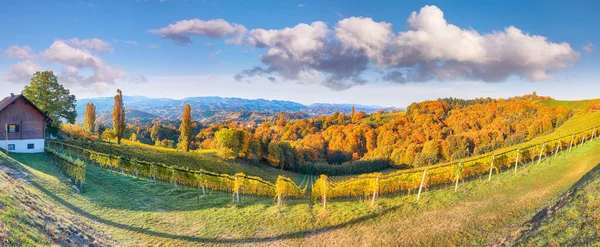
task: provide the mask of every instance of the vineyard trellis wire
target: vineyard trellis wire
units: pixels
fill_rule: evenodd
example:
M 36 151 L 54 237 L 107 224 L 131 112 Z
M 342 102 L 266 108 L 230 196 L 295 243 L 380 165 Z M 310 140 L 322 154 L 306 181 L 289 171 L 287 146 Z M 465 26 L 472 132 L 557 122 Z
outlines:
M 346 179 L 332 179 L 323 174 L 311 184 L 310 198 L 317 201 L 320 197 L 325 207 L 328 198 L 342 198 L 359 197 L 364 200 L 366 196 L 372 195 L 372 205 L 376 202 L 379 195 L 404 191 L 411 192 L 432 186 L 454 184 L 456 191 L 459 181 L 474 177 L 483 175 L 487 173 L 490 181 L 493 174 L 509 168 L 514 164 L 515 172 L 520 166 L 530 163 L 541 163 L 542 157 L 557 156 L 559 152 L 569 152 L 587 141 L 591 141 L 598 135 L 597 126 L 588 129 L 549 140 L 532 141 L 518 145 L 507 151 L 466 158 L 456 161 L 384 174 L 380 173 L 364 174 Z M 203 170 L 191 170 L 186 168 L 106 154 L 75 145 L 59 141 L 48 141 L 49 146 L 58 147 L 69 150 L 81 157 L 88 157 L 93 163 L 102 167 L 154 179 L 178 184 L 191 187 L 233 192 L 234 201 L 239 201 L 239 194 L 243 192 L 244 194 L 275 197 L 279 206 L 284 197 L 298 199 L 304 198 L 308 187 L 304 181 L 299 186 L 289 178 L 280 175 L 274 184 L 259 177 L 250 176 L 240 173 L 233 175 L 221 174 Z
M 542 158 L 552 154 L 557 155 L 559 151 L 567 151 L 584 143 L 597 137 L 597 126 L 576 133 L 563 136 L 550 140 L 546 140 L 541 143 L 524 143 L 527 145 L 518 145 L 510 150 L 497 153 L 492 153 L 484 155 L 436 165 L 394 172 L 386 174 L 376 173 L 366 174 L 333 184 L 326 184 L 327 176 L 321 176 L 313 186 L 312 195 L 313 199 L 322 198 L 325 193 L 327 198 L 346 197 L 357 197 L 367 194 L 372 194 L 375 200 L 379 194 L 387 194 L 402 191 L 410 192 L 425 187 L 455 183 L 455 190 L 458 185 L 458 181 L 489 173 L 490 180 L 494 171 L 498 174 L 501 170 L 505 170 L 514 164 L 516 170 L 518 165 L 530 162 L 540 163 Z M 563 141 L 570 136 L 572 141 Z
M 276 184 L 266 181 L 259 177 L 246 175 L 243 173 L 236 173 L 235 175 L 223 174 L 207 171 L 202 169 L 198 170 L 192 170 L 184 167 L 172 166 L 160 163 L 143 161 L 135 158 L 129 158 L 102 153 L 88 149 L 69 143 L 53 140 L 48 142 L 47 150 L 56 150 L 61 149 L 65 153 L 68 151 L 77 156 L 82 157 L 90 163 L 107 169 L 129 174 L 153 179 L 171 183 L 176 186 L 179 185 L 196 188 L 202 188 L 204 194 L 206 189 L 232 192 L 233 200 L 239 202 L 240 194 L 277 197 L 280 200 L 285 197 L 292 198 L 300 198 L 304 196 L 305 190 L 300 188 L 289 178 L 282 176 L 278 178 Z
M 53 163 L 57 165 L 62 172 L 68 177 L 74 181 L 75 185 L 79 184 L 78 185 L 80 191 L 83 191 L 85 182 L 86 166 L 85 162 L 78 157 L 67 152 L 66 151 L 46 146 L 45 149 L 47 155 Z

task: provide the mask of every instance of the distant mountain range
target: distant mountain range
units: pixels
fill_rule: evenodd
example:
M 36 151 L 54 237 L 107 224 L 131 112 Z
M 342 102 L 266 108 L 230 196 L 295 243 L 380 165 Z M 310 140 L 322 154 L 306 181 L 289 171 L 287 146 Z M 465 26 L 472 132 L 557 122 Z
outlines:
M 180 119 L 185 104 L 190 104 L 192 111 L 192 116 L 194 120 L 205 122 L 213 122 L 228 119 L 234 121 L 261 121 L 280 112 L 284 112 L 291 118 L 302 118 L 311 116 L 328 115 L 338 112 L 346 114 L 351 112 L 353 104 L 332 104 L 318 103 L 306 105 L 290 101 L 213 97 L 192 97 L 179 100 L 166 98 L 152 98 L 141 96 L 123 96 L 124 105 L 127 111 L 126 115 L 128 120 L 137 119 L 145 120 L 159 118 L 170 120 Z M 81 99 L 77 101 L 78 122 L 82 122 L 85 110 L 86 104 L 91 102 L 96 106 L 100 121 L 110 119 L 114 101 L 113 97 L 100 97 L 96 98 Z M 388 111 L 400 110 L 402 108 L 362 105 L 354 105 L 356 112 L 363 111 L 370 113 L 381 110 Z

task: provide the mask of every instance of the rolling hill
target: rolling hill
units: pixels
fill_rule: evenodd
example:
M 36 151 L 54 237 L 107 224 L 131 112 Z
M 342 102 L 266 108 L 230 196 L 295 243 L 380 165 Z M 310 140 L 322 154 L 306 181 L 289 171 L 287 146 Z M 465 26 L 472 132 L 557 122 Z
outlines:
M 273 197 L 243 195 L 241 203 L 232 203 L 232 192 L 209 191 L 204 198 L 199 189 L 127 175 L 117 169 L 108 169 L 93 165 L 86 166 L 86 191 L 78 194 L 72 187 L 72 183 L 46 156 L 39 154 L 11 154 L 11 159 L 0 153 L 0 167 L 9 167 L 0 171 L 0 219 L 10 224 L 0 230 L 0 234 L 8 245 L 56 244 L 70 246 L 89 244 L 98 245 L 136 245 L 221 246 L 242 245 L 321 246 L 325 244 L 352 246 L 426 245 L 431 246 L 462 245 L 573 245 L 591 243 L 597 238 L 596 230 L 600 225 L 593 216 L 598 203 L 594 196 L 597 191 L 600 143 L 597 138 L 560 155 L 546 157 L 537 162 L 525 164 L 516 171 L 510 169 L 494 174 L 493 179 L 473 178 L 460 184 L 456 192 L 453 186 L 426 186 L 420 200 L 416 200 L 415 191 L 388 194 L 378 198 L 377 206 L 372 207 L 370 198 L 353 197 L 329 200 L 326 209 L 320 204 L 319 198 L 287 199 L 282 207 L 277 207 Z M 283 171 L 254 165 L 244 168 L 242 163 L 210 162 L 203 160 L 197 163 L 208 169 L 234 172 L 238 170 L 265 177 L 272 181 Z M 597 124 L 600 116 L 598 112 L 579 112 L 554 132 L 538 138 L 543 140 Z M 123 151 L 132 154 L 150 149 L 125 146 Z M 290 172 L 291 179 L 314 181 L 316 177 L 294 176 Z M 165 155 L 166 160 L 177 162 L 174 158 L 185 154 Z M 209 159 L 217 158 L 210 153 L 201 153 Z M 575 109 L 578 104 L 567 104 Z M 387 114 L 382 119 L 395 117 Z M 160 153 L 173 153 L 177 151 L 165 151 Z
M 594 102 L 595 101 L 599 101 L 600 99 L 588 99 L 586 100 L 578 100 L 574 101 L 562 100 L 542 100 L 538 101 L 538 103 L 543 104 L 547 106 L 564 106 L 568 108 L 573 110 L 574 112 L 578 112 L 583 110 L 590 105 L 590 103 Z
M 565 191 L 600 162 L 600 143 L 596 141 L 574 150 L 567 155 L 522 168 L 518 173 L 504 172 L 490 181 L 475 179 L 460 185 L 458 192 L 446 187 L 426 191 L 419 202 L 413 193 L 381 197 L 377 207 L 371 207 L 370 203 L 353 200 L 331 200 L 326 210 L 318 203 L 310 204 L 305 201 L 289 201 L 279 210 L 271 197 L 245 196 L 241 204 L 232 204 L 232 193 L 212 192 L 200 200 L 196 188 L 176 187 L 167 183 L 154 184 L 151 180 L 139 179 L 95 166 L 89 166 L 86 193 L 75 193 L 69 181 L 42 155 L 12 155 L 22 163 L 8 165 L 6 159 L 0 159 L 0 163 L 22 170 L 29 181 L 17 183 L 4 175 L 0 176 L 1 184 L 11 183 L 24 188 L 17 191 L 1 190 L 0 195 L 6 206 L 0 210 L 5 221 L 16 222 L 8 232 L 8 236 L 15 236 L 16 229 L 27 229 L 27 235 L 13 237 L 13 244 L 20 244 L 31 238 L 31 244 L 49 244 L 54 237 L 64 242 L 77 241 L 84 244 L 110 245 L 115 241 L 122 245 L 232 246 L 243 245 L 321 246 L 326 243 L 344 246 L 387 245 L 492 245 L 506 243 L 503 239 L 534 217 L 539 210 L 545 208 L 546 202 Z M 30 216 L 15 212 L 32 212 L 30 208 L 36 208 L 37 212 L 60 212 L 60 223 L 50 226 L 70 229 L 73 233 L 63 236 L 46 232 L 43 222 L 31 225 L 19 223 Z M 15 202 L 6 198 L 25 198 Z M 33 201 L 27 198 L 42 198 Z
M 185 104 L 190 104 L 192 109 L 192 116 L 195 120 L 207 122 L 213 122 L 221 120 L 246 121 L 255 121 L 262 120 L 266 117 L 272 116 L 279 112 L 295 113 L 300 118 L 318 115 L 328 115 L 336 112 L 340 112 L 345 114 L 350 113 L 353 105 L 349 104 L 325 104 L 321 103 L 317 104 L 305 105 L 290 101 L 255 99 L 227 98 L 217 97 L 192 97 L 179 100 L 166 98 L 150 98 L 142 96 L 123 96 L 124 105 L 126 109 L 135 109 L 136 111 L 154 115 L 164 119 L 173 120 L 179 119 L 182 113 Z M 113 97 L 96 98 L 82 99 L 78 100 L 76 109 L 78 113 L 78 122 L 83 122 L 86 103 L 93 103 L 97 108 L 97 114 L 106 114 L 111 112 L 114 102 Z M 354 105 L 356 111 L 363 111 L 370 113 L 382 110 L 398 110 L 401 108 L 389 107 L 358 105 Z

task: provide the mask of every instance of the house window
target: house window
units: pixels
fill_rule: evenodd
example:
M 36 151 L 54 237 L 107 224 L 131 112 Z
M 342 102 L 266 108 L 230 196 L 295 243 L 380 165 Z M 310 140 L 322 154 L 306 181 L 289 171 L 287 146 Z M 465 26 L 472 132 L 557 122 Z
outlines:
M 11 151 L 15 150 L 15 144 L 8 144 L 8 150 Z
M 10 133 L 14 133 L 19 132 L 19 126 L 15 124 L 12 124 L 8 125 L 8 132 Z
M 34 144 L 33 143 L 29 143 L 28 145 L 27 143 L 27 149 L 34 149 Z

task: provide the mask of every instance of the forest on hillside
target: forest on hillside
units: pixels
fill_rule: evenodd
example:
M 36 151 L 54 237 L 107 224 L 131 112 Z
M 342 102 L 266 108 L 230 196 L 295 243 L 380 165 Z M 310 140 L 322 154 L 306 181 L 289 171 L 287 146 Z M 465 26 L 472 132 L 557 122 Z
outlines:
M 390 167 L 401 168 L 419 167 L 446 161 L 455 160 L 523 142 L 552 131 L 571 117 L 573 112 L 564 106 L 546 106 L 535 101 L 552 99 L 534 94 L 504 99 L 480 98 L 469 100 L 450 98 L 440 99 L 411 104 L 405 112 L 367 114 L 361 111 L 348 114 L 337 113 L 327 116 L 290 120 L 282 112 L 277 120 L 266 121 L 257 126 L 247 125 L 227 120 L 205 126 L 195 121 L 191 122 L 192 139 L 190 149 L 216 149 L 219 156 L 225 159 L 242 159 L 253 163 L 262 162 L 278 168 L 312 174 L 326 173 L 332 175 L 355 174 L 380 170 Z M 156 120 L 149 124 L 134 122 L 128 123 L 125 136 L 128 140 L 172 148 L 179 148 L 179 121 Z M 113 133 L 101 125 L 97 128 L 102 139 L 114 139 Z

